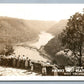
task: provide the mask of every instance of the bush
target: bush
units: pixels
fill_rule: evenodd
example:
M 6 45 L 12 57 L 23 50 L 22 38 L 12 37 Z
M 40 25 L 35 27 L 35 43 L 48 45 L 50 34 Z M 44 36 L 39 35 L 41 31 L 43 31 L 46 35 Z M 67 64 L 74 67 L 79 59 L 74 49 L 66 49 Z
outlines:
M 1 44 L 0 51 L 0 55 L 7 55 L 5 56 L 11 55 L 14 51 L 13 47 L 10 43 L 10 45 L 8 44 Z

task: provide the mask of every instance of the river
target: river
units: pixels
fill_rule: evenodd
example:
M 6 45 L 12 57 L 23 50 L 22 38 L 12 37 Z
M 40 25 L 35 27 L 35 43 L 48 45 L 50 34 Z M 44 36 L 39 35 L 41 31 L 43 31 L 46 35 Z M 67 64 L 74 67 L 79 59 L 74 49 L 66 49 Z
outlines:
M 35 47 L 38 49 L 42 46 L 46 45 L 47 44 L 49 40 L 51 40 L 54 36 L 49 33 L 43 32 L 42 31 L 39 35 L 39 40 L 35 43 L 31 45 Z
M 49 40 L 51 40 L 54 36 L 50 34 L 43 31 L 43 33 L 42 31 L 39 35 L 39 38 L 37 42 L 30 44 L 29 44 L 32 48 L 25 46 L 27 47 L 22 46 L 18 46 L 14 47 L 15 51 L 14 52 L 16 53 L 17 57 L 18 55 L 23 56 L 24 55 L 30 59 L 34 60 L 35 61 L 44 61 L 45 62 L 50 60 L 44 57 L 39 53 L 37 49 L 38 49 L 42 46 L 46 45 L 47 44 Z

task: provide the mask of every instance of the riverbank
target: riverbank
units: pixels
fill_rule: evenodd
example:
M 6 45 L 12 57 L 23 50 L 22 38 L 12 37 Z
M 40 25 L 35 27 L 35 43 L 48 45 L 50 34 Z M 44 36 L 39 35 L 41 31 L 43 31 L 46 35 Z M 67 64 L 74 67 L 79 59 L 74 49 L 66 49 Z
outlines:
M 48 43 L 48 41 L 54 37 L 55 36 L 53 36 L 50 34 L 45 32 L 41 32 L 39 35 L 39 40 L 38 38 L 36 42 L 36 39 L 35 41 L 30 43 L 30 42 L 21 43 L 14 46 L 14 51 L 15 49 L 14 54 L 15 52 L 16 56 L 20 55 L 21 56 L 25 55 L 27 57 L 32 60 L 38 61 L 42 61 L 45 62 L 50 61 L 49 56 L 45 55 L 43 50 L 42 52 L 40 49 L 40 48 Z
M 51 40 L 54 36 L 46 32 L 42 31 L 39 35 L 39 40 L 36 42 L 30 45 L 37 48 L 38 49 L 40 49 L 40 47 L 46 45 L 47 44 L 49 40 Z
M 14 49 L 15 51 L 14 52 L 17 58 L 19 54 L 21 58 L 22 56 L 23 58 L 23 54 L 26 58 L 27 57 L 32 60 L 35 61 L 41 61 L 46 62 L 51 60 L 49 59 L 42 54 L 42 52 L 38 52 L 40 51 L 35 48 L 31 47 L 26 46 L 28 47 L 19 46 L 15 46 Z

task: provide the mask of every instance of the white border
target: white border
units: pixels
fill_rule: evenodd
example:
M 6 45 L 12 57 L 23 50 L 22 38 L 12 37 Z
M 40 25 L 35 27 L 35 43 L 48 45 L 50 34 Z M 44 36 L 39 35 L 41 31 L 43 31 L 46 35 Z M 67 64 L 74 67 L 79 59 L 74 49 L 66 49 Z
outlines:
M 84 76 L 1 76 L 0 79 L 0 81 L 84 81 Z

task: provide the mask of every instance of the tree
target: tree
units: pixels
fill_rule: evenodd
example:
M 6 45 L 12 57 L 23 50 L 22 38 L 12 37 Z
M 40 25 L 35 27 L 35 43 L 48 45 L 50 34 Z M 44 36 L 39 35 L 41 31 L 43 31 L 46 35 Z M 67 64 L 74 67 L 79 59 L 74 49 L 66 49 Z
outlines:
M 3 44 L 1 47 L 0 51 L 0 55 L 3 55 L 8 56 L 12 54 L 13 54 L 14 51 L 13 46 L 12 44 Z
M 14 50 L 12 45 L 6 45 L 5 50 L 5 55 L 7 56 L 13 54 Z
M 81 60 L 82 56 L 82 52 L 84 44 L 84 14 L 80 13 L 75 13 L 74 15 L 69 18 L 71 19 L 68 19 L 67 25 L 65 30 L 62 31 L 64 32 L 62 32 L 60 37 L 63 44 L 63 46 L 65 46 L 73 51 L 74 55 L 75 53 L 79 53 L 79 66 L 83 65 L 82 64 Z

